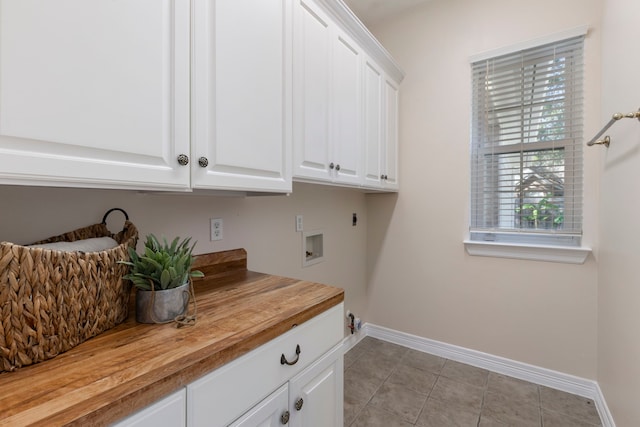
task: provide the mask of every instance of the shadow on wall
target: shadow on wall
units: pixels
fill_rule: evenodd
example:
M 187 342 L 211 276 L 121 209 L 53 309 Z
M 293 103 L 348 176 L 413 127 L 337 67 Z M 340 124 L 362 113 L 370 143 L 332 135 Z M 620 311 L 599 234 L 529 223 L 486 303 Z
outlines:
M 381 251 L 387 236 L 392 216 L 395 210 L 398 198 L 398 193 L 383 193 L 379 194 L 371 194 L 367 195 L 367 210 L 368 214 L 367 233 L 366 279 L 367 287 L 370 282 L 381 255 Z
M 640 137 L 635 137 L 635 127 L 632 129 L 625 129 L 625 133 L 619 132 L 613 135 L 611 141 L 611 146 L 606 149 L 606 159 L 605 170 L 611 170 L 623 163 L 627 162 L 631 159 L 636 157 L 640 151 Z M 605 147 L 598 147 L 602 149 Z

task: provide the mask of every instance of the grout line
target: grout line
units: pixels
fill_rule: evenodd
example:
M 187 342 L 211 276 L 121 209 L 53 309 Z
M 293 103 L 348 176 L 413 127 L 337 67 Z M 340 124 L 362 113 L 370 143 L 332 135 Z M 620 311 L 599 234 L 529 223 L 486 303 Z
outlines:
M 447 377 L 442 375 L 448 362 L 461 363 L 470 366 L 474 366 L 463 362 L 459 362 L 441 356 L 437 356 L 444 360 L 437 373 L 431 370 L 425 370 L 418 368 L 426 374 L 436 376 L 427 393 L 409 389 L 418 394 L 427 394 L 417 413 L 418 414 L 414 422 L 403 420 L 408 423 L 416 426 L 425 409 L 427 403 L 431 397 L 434 389 L 440 378 L 447 378 L 448 380 L 474 386 L 482 389 L 482 399 L 477 419 L 476 426 L 479 426 L 482 419 L 482 414 L 485 408 L 486 399 L 489 392 L 491 371 L 480 367 L 481 370 L 488 371 L 483 385 L 480 387 L 474 384 Z M 393 362 L 388 374 L 384 376 L 367 401 L 355 415 L 350 425 L 356 421 L 364 409 L 370 406 L 389 414 L 397 417 L 399 415 L 389 410 L 373 405 L 372 401 L 375 396 L 389 379 L 400 369 L 401 365 L 406 366 L 406 360 L 411 348 L 399 344 L 395 344 L 406 349 L 401 356 L 392 358 Z M 543 418 L 542 391 L 542 386 L 533 382 L 524 380 L 526 382 L 535 386 L 536 404 L 538 416 L 538 426 L 544 427 L 545 423 Z M 349 369 L 355 365 L 366 355 L 375 357 L 379 354 L 388 355 L 373 347 L 366 347 L 362 351 L 358 351 Z M 496 373 L 508 377 L 518 379 L 507 374 L 501 373 Z M 563 414 L 563 416 L 569 417 L 569 414 Z

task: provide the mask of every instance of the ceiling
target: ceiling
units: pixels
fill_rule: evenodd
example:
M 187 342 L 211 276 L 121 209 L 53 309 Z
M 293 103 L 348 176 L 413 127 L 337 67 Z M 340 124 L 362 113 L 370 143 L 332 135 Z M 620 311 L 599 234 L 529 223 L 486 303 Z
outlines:
M 367 27 L 373 26 L 386 18 L 390 17 L 416 5 L 426 2 L 430 0 L 343 0 L 349 7 Z

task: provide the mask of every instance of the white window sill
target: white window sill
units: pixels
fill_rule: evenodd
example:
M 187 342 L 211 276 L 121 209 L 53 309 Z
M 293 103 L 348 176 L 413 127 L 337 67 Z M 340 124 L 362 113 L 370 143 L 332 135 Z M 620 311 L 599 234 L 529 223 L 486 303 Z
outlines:
M 465 249 L 469 255 L 476 256 L 483 256 L 505 258 L 527 260 L 544 261 L 577 264 L 583 264 L 591 252 L 591 248 L 580 247 L 558 246 L 523 244 L 486 242 L 464 240 Z

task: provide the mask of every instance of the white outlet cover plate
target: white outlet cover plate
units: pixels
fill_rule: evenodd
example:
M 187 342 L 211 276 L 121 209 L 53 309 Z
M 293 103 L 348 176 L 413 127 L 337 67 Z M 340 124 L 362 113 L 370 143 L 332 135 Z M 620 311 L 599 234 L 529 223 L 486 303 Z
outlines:
M 223 220 L 220 218 L 214 218 L 210 220 L 211 234 L 211 241 L 216 241 L 223 240 Z

